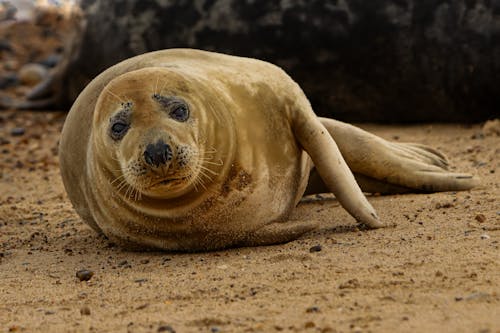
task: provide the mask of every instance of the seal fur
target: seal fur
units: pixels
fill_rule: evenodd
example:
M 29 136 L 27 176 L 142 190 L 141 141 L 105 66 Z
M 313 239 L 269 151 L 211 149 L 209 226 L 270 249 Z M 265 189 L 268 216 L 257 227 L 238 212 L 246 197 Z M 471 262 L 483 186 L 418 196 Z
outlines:
M 289 221 L 289 214 L 305 192 L 312 193 L 329 189 L 356 220 L 374 228 L 383 226 L 355 180 L 351 167 L 361 185 L 371 191 L 395 193 L 410 190 L 446 190 L 467 189 L 477 182 L 471 175 L 450 173 L 446 169 L 447 163 L 443 155 L 427 147 L 410 144 L 391 143 L 347 124 L 316 116 L 300 87 L 280 68 L 262 61 L 188 49 L 172 49 L 149 53 L 126 60 L 106 70 L 91 82 L 76 100 L 65 122 L 60 143 L 61 174 L 70 199 L 81 218 L 97 231 L 128 247 L 153 248 L 175 251 L 191 251 L 217 249 L 235 246 L 272 244 L 294 239 L 317 226 L 307 221 Z M 308 181 L 312 168 L 319 176 Z

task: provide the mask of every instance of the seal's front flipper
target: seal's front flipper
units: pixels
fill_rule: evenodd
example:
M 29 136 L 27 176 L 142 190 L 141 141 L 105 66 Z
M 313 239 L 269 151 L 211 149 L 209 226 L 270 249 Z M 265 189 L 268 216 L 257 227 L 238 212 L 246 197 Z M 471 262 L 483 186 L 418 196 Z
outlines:
M 302 235 L 318 228 L 318 223 L 312 221 L 290 220 L 292 221 L 278 222 L 273 222 L 262 227 L 248 234 L 242 241 L 237 244 L 239 246 L 259 246 L 285 243 L 297 239 Z
M 294 133 L 299 142 L 311 158 L 321 178 L 327 187 L 336 197 L 342 206 L 359 222 L 373 228 L 376 228 L 384 226 L 379 219 L 375 211 L 362 192 L 340 152 L 336 143 L 325 127 L 321 123 L 319 119 L 313 114 L 305 119 L 298 119 L 294 125 Z

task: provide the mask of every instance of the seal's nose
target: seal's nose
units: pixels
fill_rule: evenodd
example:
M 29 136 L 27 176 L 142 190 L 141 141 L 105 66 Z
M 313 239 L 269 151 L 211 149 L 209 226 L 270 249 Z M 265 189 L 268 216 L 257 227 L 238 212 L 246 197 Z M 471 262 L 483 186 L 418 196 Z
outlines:
M 144 152 L 144 158 L 145 162 L 151 166 L 159 167 L 160 165 L 165 164 L 172 159 L 172 151 L 169 145 L 164 143 L 161 139 L 154 144 L 148 144 Z

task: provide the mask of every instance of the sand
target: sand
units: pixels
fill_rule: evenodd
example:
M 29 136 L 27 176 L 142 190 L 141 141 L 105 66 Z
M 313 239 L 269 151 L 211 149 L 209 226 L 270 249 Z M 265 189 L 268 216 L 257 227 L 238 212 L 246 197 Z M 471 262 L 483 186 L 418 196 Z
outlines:
M 395 126 L 361 125 L 366 129 L 391 140 L 420 142 L 442 149 L 459 170 L 474 173 L 482 178 L 482 187 L 470 191 L 369 197 L 384 222 L 395 226 L 376 230 L 364 231 L 357 228 L 354 221 L 331 196 L 313 197 L 301 203 L 294 213 L 296 218 L 319 221 L 322 228 L 295 241 L 281 245 L 192 254 L 179 254 L 156 252 L 129 252 L 110 243 L 83 223 L 73 210 L 64 191 L 58 170 L 57 143 L 65 114 L 40 112 L 3 112 L 0 117 L 0 332 L 331 332 L 500 332 L 500 221 L 499 188 L 500 140 L 498 136 L 486 133 L 481 126 L 445 125 Z M 75 274 L 84 268 L 94 273 L 89 281 L 80 281 Z

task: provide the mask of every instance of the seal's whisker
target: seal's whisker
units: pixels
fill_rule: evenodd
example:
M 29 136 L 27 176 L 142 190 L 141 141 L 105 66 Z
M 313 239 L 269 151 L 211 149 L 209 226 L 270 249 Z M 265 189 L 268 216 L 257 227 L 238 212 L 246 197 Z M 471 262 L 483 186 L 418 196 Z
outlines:
M 195 180 L 196 183 L 202 187 L 203 187 L 204 190 L 207 191 L 207 188 L 205 184 L 201 178 L 199 177 L 198 176 Z
M 141 200 L 142 193 L 141 193 L 137 187 L 136 185 L 135 187 L 136 184 L 133 185 L 135 193 L 134 196 L 134 201 L 138 201 Z
M 206 178 L 210 181 L 213 181 L 212 177 L 210 176 L 206 173 L 205 172 L 204 170 L 200 170 L 200 175 Z M 201 180 L 201 177 L 200 178 Z
M 204 163 L 217 166 L 222 166 L 224 164 L 222 160 L 220 158 L 219 160 L 215 162 L 211 161 L 211 159 L 204 159 L 206 160 L 201 159 Z
M 197 184 L 203 187 L 204 191 L 210 193 L 208 194 L 217 195 L 220 194 L 216 190 L 212 188 L 208 188 L 203 179 L 204 178 L 198 177 L 196 177 L 194 183 L 195 185 Z M 205 175 L 205 177 L 211 179 L 210 177 Z M 195 187 L 195 189 L 197 189 L 196 186 Z
M 111 186 L 112 185 L 116 182 L 118 181 L 118 184 L 116 184 L 117 189 L 120 190 L 120 189 L 123 185 L 127 183 L 127 180 L 124 174 L 121 178 L 117 177 L 116 179 L 111 182 Z
M 126 194 L 125 195 L 127 199 L 131 199 L 134 189 L 131 185 L 130 187 L 130 184 L 127 185 L 129 185 L 126 191 Z
M 220 173 L 217 173 L 217 172 L 206 167 L 202 165 L 200 165 L 200 169 L 213 175 L 217 175 Z
M 153 92 L 153 95 L 156 95 L 157 93 L 158 84 L 159 80 L 159 74 L 157 74 L 156 80 Z
M 163 90 L 167 84 L 168 82 L 168 80 L 165 80 L 163 83 L 161 88 L 158 93 L 161 95 L 163 91 Z
M 120 182 L 125 180 L 126 176 L 125 175 L 121 175 L 117 177 L 115 177 L 115 179 L 110 182 L 110 185 L 114 185 L 117 181 L 121 181 Z
M 125 103 L 125 102 L 121 97 L 114 93 L 108 88 L 107 87 L 103 90 L 107 93 L 108 93 L 116 99 L 121 103 Z

